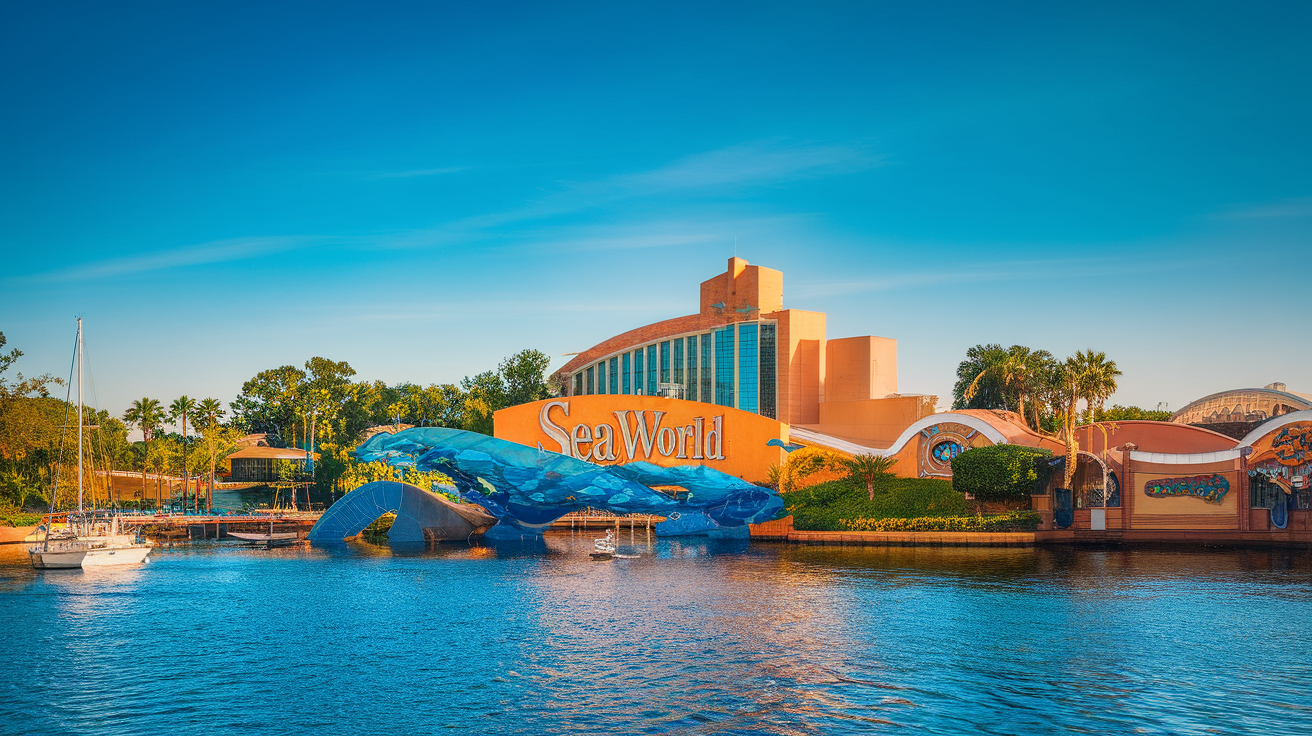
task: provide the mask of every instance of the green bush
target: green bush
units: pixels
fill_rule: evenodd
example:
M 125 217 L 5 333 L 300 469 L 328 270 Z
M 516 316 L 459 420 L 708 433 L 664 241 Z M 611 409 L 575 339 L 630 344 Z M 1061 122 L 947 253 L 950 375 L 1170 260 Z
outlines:
M 972 448 L 952 459 L 951 463 L 953 475 L 952 486 L 958 492 L 971 495 L 979 502 L 1000 502 L 1024 500 L 1037 490 L 1041 490 L 1048 477 L 1047 462 L 1053 455 L 1050 450 L 1008 444 Z
M 17 527 L 35 526 L 39 524 L 43 518 L 43 514 L 36 514 L 26 513 L 19 511 L 11 512 L 0 514 L 0 526 Z
M 869 499 L 864 484 L 849 478 L 826 482 L 782 494 L 787 512 L 793 515 L 795 528 L 800 530 L 829 531 L 845 530 L 842 519 L 907 519 L 935 516 L 956 516 L 970 512 L 969 506 L 963 495 L 953 490 L 951 482 L 943 479 L 901 478 L 885 474 L 875 482 L 875 498 Z
M 1037 529 L 1042 517 L 1035 511 L 1018 511 L 1000 515 L 984 516 L 931 517 L 903 519 L 895 518 L 873 519 L 869 518 L 847 519 L 840 520 L 846 530 L 887 532 L 904 531 L 953 531 L 976 532 L 1006 532 L 1033 531 Z

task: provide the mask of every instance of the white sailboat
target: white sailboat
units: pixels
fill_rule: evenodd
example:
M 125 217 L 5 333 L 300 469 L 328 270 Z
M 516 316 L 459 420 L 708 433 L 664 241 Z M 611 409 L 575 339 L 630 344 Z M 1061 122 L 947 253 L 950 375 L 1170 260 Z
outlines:
M 78 396 L 77 412 L 78 430 L 78 514 L 68 514 L 67 529 L 60 531 L 51 531 L 49 527 L 41 544 L 28 549 L 34 569 L 63 569 L 136 564 L 145 562 L 153 545 L 136 534 L 125 533 L 117 513 L 89 513 L 84 509 L 83 492 L 83 453 L 82 320 L 78 317 L 77 349 L 77 374 Z

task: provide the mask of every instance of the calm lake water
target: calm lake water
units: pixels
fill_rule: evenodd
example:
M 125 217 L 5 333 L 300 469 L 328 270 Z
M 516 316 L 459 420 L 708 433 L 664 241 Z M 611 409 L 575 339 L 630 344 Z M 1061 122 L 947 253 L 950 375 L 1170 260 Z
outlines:
M 259 551 L 223 543 L 162 549 L 141 569 L 36 573 L 16 545 L 0 549 L 0 731 L 6 734 L 339 733 L 849 733 L 904 730 L 943 734 L 976 733 L 1312 733 L 1312 556 L 1289 551 L 837 549 L 654 540 L 620 538 L 639 559 L 595 562 L 586 556 L 594 534 L 552 537 L 538 546 L 450 547 L 408 554 L 365 545 Z

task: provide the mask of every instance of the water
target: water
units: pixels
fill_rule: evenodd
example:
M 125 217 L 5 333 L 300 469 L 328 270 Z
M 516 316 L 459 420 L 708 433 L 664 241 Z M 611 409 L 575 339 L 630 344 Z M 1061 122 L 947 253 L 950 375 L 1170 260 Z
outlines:
M 339 733 L 857 733 L 906 730 L 943 734 L 1146 733 L 1312 733 L 1312 668 L 1308 632 L 1312 619 L 1312 557 L 1307 552 L 1135 550 L 817 548 L 648 541 L 640 531 L 629 549 L 643 558 L 596 563 L 586 556 L 592 536 L 552 537 L 542 546 L 450 547 L 406 554 L 366 545 L 260 551 L 220 543 L 163 549 L 142 569 L 36 573 L 14 545 L 0 550 L 0 734 Z

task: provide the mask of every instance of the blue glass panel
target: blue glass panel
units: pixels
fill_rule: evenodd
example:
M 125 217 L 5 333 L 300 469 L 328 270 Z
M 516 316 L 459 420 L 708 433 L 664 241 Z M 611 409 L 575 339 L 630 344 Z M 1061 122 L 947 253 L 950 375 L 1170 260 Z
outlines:
M 681 338 L 673 341 L 672 346 L 673 355 L 672 358 L 672 366 L 671 383 L 684 384 L 684 342 Z
M 634 365 L 633 394 L 644 394 L 643 387 L 645 381 L 644 366 L 644 351 L 640 348 L 634 352 Z
M 583 395 L 583 372 L 574 373 L 574 384 L 573 395 Z
M 647 353 L 646 360 L 648 368 L 647 373 L 647 389 L 646 394 L 653 396 L 658 394 L 658 347 L 654 344 L 647 347 Z
M 685 385 L 686 389 L 686 399 L 693 401 L 698 401 L 698 387 L 699 385 L 697 377 L 698 355 L 697 336 L 691 336 L 686 338 L 687 369 Z
M 669 383 L 671 375 L 671 346 L 669 341 L 660 342 L 659 351 L 660 349 L 660 369 L 659 382 L 664 383 Z
M 777 420 L 777 325 L 770 323 L 761 323 L 760 328 L 759 368 L 760 374 L 759 414 Z
M 626 352 L 621 356 L 622 362 L 622 378 L 621 393 L 626 395 L 631 394 L 631 354 Z
M 734 407 L 734 328 L 730 326 L 714 332 L 715 340 L 715 403 L 724 406 Z
M 586 371 L 586 394 L 591 395 L 595 393 L 595 385 L 594 381 L 595 375 L 595 366 L 589 366 Z
M 758 412 L 758 385 L 758 325 L 754 323 L 743 323 L 738 326 L 738 390 L 737 407 L 743 411 Z
M 698 337 L 700 345 L 700 361 L 701 365 L 700 378 L 700 402 L 713 403 L 712 343 L 711 334 L 703 334 Z
M 609 367 L 608 371 L 609 379 L 609 394 L 619 394 L 618 381 L 618 358 L 612 357 L 609 361 Z

